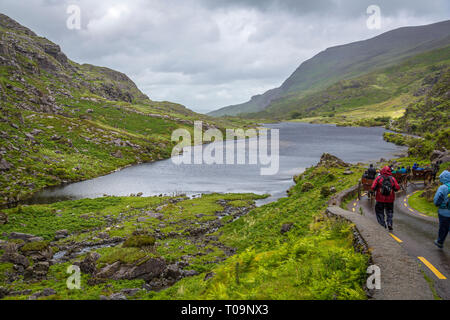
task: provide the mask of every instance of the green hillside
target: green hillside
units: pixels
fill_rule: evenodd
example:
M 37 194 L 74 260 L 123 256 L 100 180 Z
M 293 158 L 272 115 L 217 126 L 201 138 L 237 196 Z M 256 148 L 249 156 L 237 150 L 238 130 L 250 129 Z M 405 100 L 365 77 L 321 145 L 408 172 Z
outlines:
M 126 165 L 169 158 L 173 144 L 170 140 L 172 131 L 182 127 L 192 130 L 194 120 L 203 120 L 205 128 L 212 127 L 220 128 L 245 125 L 244 121 L 224 120 L 214 120 L 209 117 L 195 113 L 176 103 L 150 101 L 125 74 L 107 68 L 78 64 L 68 59 L 59 46 L 27 29 L 8 17 L 0 13 L 0 203 L 15 202 L 47 186 L 58 185 L 64 182 L 84 180 L 111 172 Z
M 278 88 L 269 91 L 261 95 L 254 96 L 248 103 L 222 108 L 209 114 L 214 116 L 252 114 L 247 117 L 258 117 L 262 115 L 269 117 L 288 118 L 284 110 L 315 93 L 325 90 L 330 86 L 341 80 L 347 80 L 359 77 L 374 71 L 396 65 L 407 59 L 419 54 L 432 50 L 448 46 L 450 42 L 450 20 L 425 26 L 400 28 L 383 34 L 374 38 L 367 40 L 330 48 L 320 53 L 311 59 L 306 61 Z

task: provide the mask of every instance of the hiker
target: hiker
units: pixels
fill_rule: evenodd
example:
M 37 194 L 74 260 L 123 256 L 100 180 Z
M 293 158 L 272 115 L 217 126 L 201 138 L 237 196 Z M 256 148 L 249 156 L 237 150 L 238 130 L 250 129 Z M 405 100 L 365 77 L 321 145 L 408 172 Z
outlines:
M 425 169 L 420 167 L 418 167 L 420 166 L 416 163 L 415 162 L 412 168 L 413 171 L 422 171 Z
M 367 178 L 370 179 L 375 179 L 377 172 L 378 171 L 374 168 L 373 164 L 370 164 L 370 165 L 367 171 Z
M 393 229 L 393 212 L 395 197 L 395 192 L 401 189 L 396 180 L 392 175 L 391 170 L 387 165 L 381 170 L 381 174 L 376 178 L 371 187 L 372 191 L 376 191 L 376 201 L 375 210 L 378 223 L 385 228 L 387 227 L 391 232 Z M 385 220 L 385 211 L 386 214 L 387 226 Z
M 438 210 L 439 224 L 438 239 L 434 242 L 436 246 L 442 249 L 446 238 L 450 228 L 450 202 L 448 196 L 450 189 L 450 172 L 445 169 L 439 177 L 440 181 L 442 184 L 438 189 L 435 195 L 434 200 L 434 204 L 439 208 Z
M 407 169 L 403 166 L 396 172 L 398 172 L 402 174 L 406 174 L 407 173 Z

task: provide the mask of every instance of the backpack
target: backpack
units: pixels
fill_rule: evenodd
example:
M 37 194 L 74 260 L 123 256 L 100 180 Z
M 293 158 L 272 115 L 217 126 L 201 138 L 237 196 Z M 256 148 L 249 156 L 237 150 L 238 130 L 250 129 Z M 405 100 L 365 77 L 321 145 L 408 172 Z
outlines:
M 384 196 L 390 196 L 392 192 L 393 188 L 392 180 L 391 177 L 387 176 L 383 176 L 383 178 L 381 188 L 381 194 Z
M 448 189 L 447 196 L 447 204 L 446 206 L 449 211 L 450 209 L 450 199 L 448 198 L 448 194 L 450 194 L 450 183 L 446 183 L 445 185 L 446 185 Z

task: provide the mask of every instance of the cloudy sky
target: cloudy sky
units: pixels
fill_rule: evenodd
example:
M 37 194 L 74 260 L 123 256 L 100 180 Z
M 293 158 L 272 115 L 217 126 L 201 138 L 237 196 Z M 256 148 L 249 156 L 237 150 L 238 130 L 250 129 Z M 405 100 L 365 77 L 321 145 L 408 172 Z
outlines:
M 245 102 L 252 96 L 278 86 L 303 62 L 328 47 L 369 38 L 397 27 L 426 24 L 450 19 L 450 0 L 314 0 L 310 1 L 294 0 L 74 0 L 1 0 L 0 11 L 45 37 L 60 45 L 69 58 L 77 62 L 106 66 L 126 73 L 152 100 L 166 100 L 181 103 L 198 112 L 208 112 L 224 106 Z M 71 30 L 66 27 L 68 5 L 77 5 L 81 10 L 81 30 Z M 368 18 L 367 9 L 369 5 L 378 5 L 381 10 L 381 29 L 368 29 L 366 22 Z

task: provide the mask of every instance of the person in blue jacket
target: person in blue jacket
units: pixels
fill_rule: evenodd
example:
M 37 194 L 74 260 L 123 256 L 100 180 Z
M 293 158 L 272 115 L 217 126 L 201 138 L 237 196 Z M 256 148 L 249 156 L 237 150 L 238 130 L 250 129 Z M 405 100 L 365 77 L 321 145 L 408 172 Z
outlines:
M 450 172 L 445 169 L 439 177 L 442 184 L 438 189 L 435 195 L 434 200 L 434 204 L 438 207 L 439 225 L 438 238 L 435 242 L 435 245 L 442 249 L 446 238 L 450 229 L 450 202 L 448 196 L 450 189 Z

